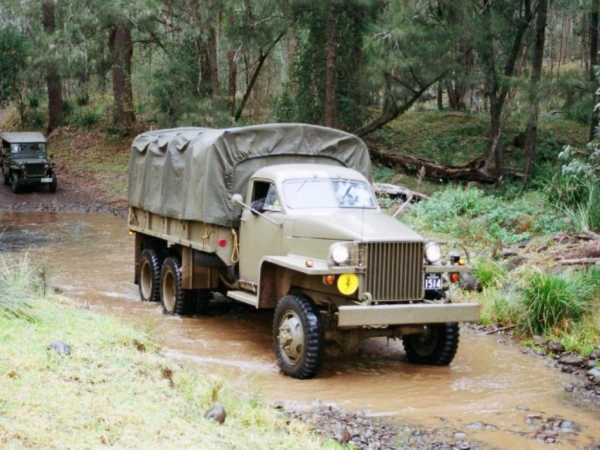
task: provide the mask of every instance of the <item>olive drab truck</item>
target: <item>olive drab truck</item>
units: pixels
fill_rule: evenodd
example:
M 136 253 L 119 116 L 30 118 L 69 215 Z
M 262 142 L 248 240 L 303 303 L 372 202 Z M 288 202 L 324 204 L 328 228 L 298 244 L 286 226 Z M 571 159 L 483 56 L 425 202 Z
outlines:
M 0 134 L 0 171 L 3 176 L 4 184 L 9 185 L 14 193 L 20 193 L 24 187 L 41 186 L 46 186 L 50 193 L 56 192 L 58 183 L 54 165 L 48 156 L 46 138 L 40 132 L 5 132 Z
M 273 310 L 273 346 L 279 367 L 285 374 L 302 379 L 317 375 L 326 341 L 334 341 L 348 349 L 364 338 L 383 336 L 402 339 L 409 362 L 447 366 L 453 359 L 458 348 L 460 322 L 479 320 L 479 305 L 468 303 L 453 303 L 447 294 L 449 284 L 456 281 L 466 269 L 457 254 L 445 259 L 436 243 L 430 242 L 379 208 L 370 181 L 371 162 L 366 144 L 356 136 L 329 128 L 300 124 L 273 124 L 226 129 L 186 128 L 152 131 L 139 135 L 133 142 L 129 167 L 129 229 L 135 236 L 135 279 L 142 300 L 160 302 L 165 314 L 186 314 L 203 312 L 215 292 L 257 308 Z

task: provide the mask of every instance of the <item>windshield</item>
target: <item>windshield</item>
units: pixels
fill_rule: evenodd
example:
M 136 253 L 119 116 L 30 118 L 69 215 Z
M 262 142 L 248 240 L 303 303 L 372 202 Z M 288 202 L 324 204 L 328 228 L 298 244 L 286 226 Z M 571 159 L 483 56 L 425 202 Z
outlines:
M 365 208 L 372 209 L 376 208 L 376 202 L 369 184 L 363 181 L 339 178 L 304 178 L 287 180 L 283 184 L 283 195 L 285 203 L 291 209 L 336 208 Z
M 20 143 L 16 144 L 11 144 L 11 156 L 18 158 L 20 157 L 25 158 L 44 158 L 46 154 L 46 145 L 43 143 Z

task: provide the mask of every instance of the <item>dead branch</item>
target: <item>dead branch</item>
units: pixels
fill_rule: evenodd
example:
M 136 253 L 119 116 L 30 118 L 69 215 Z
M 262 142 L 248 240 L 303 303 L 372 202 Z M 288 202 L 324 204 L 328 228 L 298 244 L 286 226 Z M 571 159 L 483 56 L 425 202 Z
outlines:
M 573 259 L 566 259 L 558 260 L 557 262 L 562 265 L 596 265 L 600 266 L 600 258 L 577 258 Z

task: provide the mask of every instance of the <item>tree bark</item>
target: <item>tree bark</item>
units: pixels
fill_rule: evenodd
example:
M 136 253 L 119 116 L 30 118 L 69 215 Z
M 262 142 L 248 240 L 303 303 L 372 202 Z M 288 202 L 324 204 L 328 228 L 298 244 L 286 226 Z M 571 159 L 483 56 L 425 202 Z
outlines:
M 600 0 L 592 0 L 592 10 L 590 16 L 590 26 L 589 30 L 590 40 L 590 78 L 594 91 L 594 99 L 596 99 L 595 92 L 597 88 L 597 82 L 595 70 L 597 69 L 598 61 L 598 45 L 600 4 Z M 589 136 L 590 140 L 594 139 L 599 122 L 598 112 L 594 109 L 592 112 Z
M 109 45 L 112 61 L 113 115 L 113 126 L 126 132 L 130 132 L 135 122 L 135 115 L 133 101 L 133 95 L 131 79 L 131 73 L 133 50 L 133 45 L 131 33 L 129 25 L 125 22 L 121 22 L 113 24 L 110 34 L 109 41 Z
M 525 171 L 525 182 L 527 182 L 532 172 L 536 157 L 537 135 L 537 130 L 539 111 L 539 95 L 538 91 L 541 79 L 542 73 L 545 43 L 545 35 L 547 24 L 547 18 L 548 0 L 539 0 L 536 23 L 535 47 L 533 56 L 532 71 L 530 86 L 529 107 L 530 109 L 525 141 L 525 151 L 527 160 Z
M 210 78 L 211 84 L 211 93 L 212 97 L 217 97 L 220 92 L 219 73 L 218 68 L 217 45 L 217 35 L 216 30 L 214 26 L 209 26 L 209 34 L 207 44 L 209 67 Z
M 502 116 L 508 94 L 510 90 L 510 84 L 506 82 L 500 83 L 498 75 L 497 59 L 495 45 L 495 40 L 492 30 L 492 12 L 493 4 L 492 0 L 486 0 L 483 15 L 483 26 L 485 33 L 481 54 L 481 58 L 486 71 L 486 84 L 487 92 L 490 102 L 490 129 L 488 154 L 486 158 L 486 169 L 499 180 L 503 173 L 503 147 L 501 139 L 502 135 Z M 514 76 L 518 58 L 522 50 L 525 36 L 533 16 L 529 0 L 523 0 L 522 5 L 525 16 L 517 23 L 512 44 L 503 69 L 503 77 L 509 79 Z
M 234 115 L 235 111 L 236 98 L 237 84 L 237 73 L 236 50 L 229 50 L 227 54 L 228 66 L 229 73 L 228 82 L 228 99 L 230 111 L 232 116 Z
M 337 26 L 336 13 L 333 1 L 330 1 L 327 22 L 327 38 L 325 52 L 326 56 L 325 67 L 325 81 L 324 104 L 324 111 L 323 122 L 325 126 L 336 127 L 337 117 L 336 75 L 337 76 L 336 64 L 337 44 Z
M 52 58 L 48 63 L 46 69 L 46 77 L 48 97 L 48 120 L 47 133 L 49 134 L 55 129 L 61 125 L 63 121 L 62 96 L 62 81 L 58 69 L 56 61 Z M 55 32 L 56 24 L 56 0 L 43 0 L 42 7 L 42 16 L 44 31 L 50 36 Z

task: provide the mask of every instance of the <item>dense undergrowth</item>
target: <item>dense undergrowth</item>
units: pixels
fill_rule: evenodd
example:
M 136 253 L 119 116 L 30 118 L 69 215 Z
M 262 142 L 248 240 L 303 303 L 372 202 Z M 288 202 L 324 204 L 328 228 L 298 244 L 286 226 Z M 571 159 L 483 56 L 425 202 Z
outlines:
M 587 355 L 600 345 L 600 268 L 567 269 L 556 264 L 556 253 L 562 250 L 554 240 L 554 236 L 584 231 L 571 214 L 566 213 L 568 208 L 550 200 L 546 193 L 538 191 L 527 191 L 517 197 L 488 194 L 479 189 L 450 186 L 433 194 L 431 198 L 414 206 L 403 219 L 422 232 L 466 249 L 470 254 L 473 274 L 480 284 L 481 292 L 456 291 L 456 295 L 482 303 L 482 324 L 512 328 L 521 336 L 544 335 L 551 339 L 560 341 L 566 349 Z
M 25 260 L 13 264 L 12 260 L 0 258 L 0 413 L 0 448 L 143 448 L 147 449 L 216 448 L 340 448 L 336 443 L 324 440 L 310 432 L 304 424 L 289 419 L 268 406 L 247 387 L 232 386 L 215 376 L 182 366 L 161 356 L 158 348 L 146 333 L 108 317 L 79 309 L 62 298 L 43 295 L 43 279 L 39 279 L 39 272 Z M 204 412 L 216 402 L 223 404 L 228 415 L 223 425 L 204 418 Z M 49 343 L 60 339 L 71 346 L 71 355 L 63 356 L 48 348 Z

